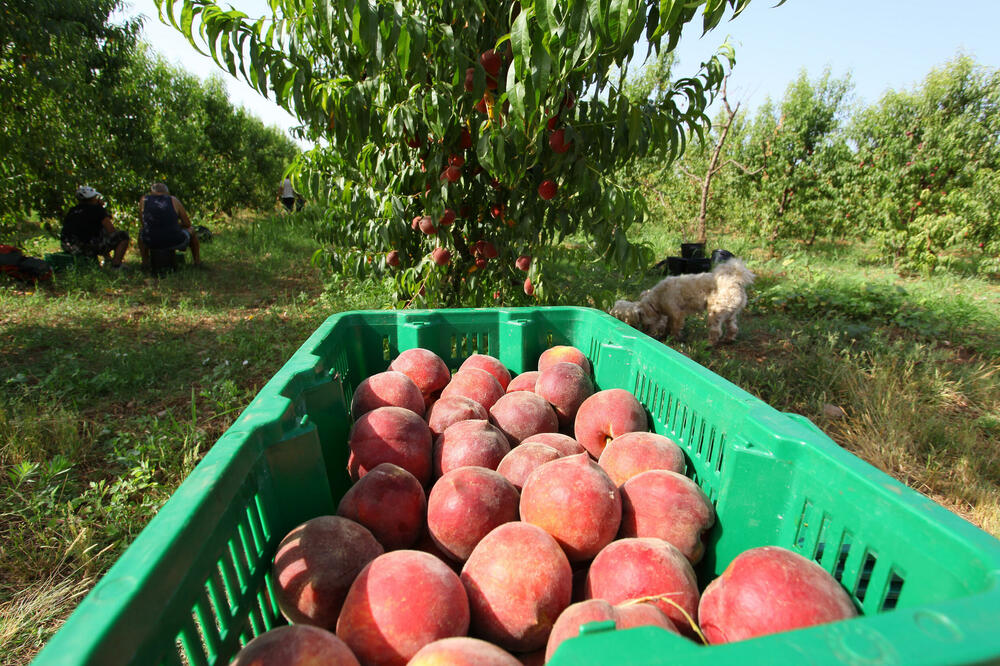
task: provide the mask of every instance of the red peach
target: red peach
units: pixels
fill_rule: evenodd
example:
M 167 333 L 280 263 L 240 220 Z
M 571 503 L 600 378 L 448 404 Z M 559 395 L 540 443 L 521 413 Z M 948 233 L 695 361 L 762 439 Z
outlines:
M 450 263 L 451 255 L 450 251 L 442 247 L 437 247 L 432 252 L 432 259 L 434 263 L 440 266 L 444 266 Z
M 541 465 L 561 457 L 560 453 L 550 446 L 539 443 L 524 443 L 512 449 L 501 461 L 496 470 L 509 481 L 520 491 L 523 487 L 525 481 L 534 470 Z
M 440 640 L 425 646 L 408 662 L 407 666 L 520 666 L 518 659 L 501 648 L 486 641 L 469 637 L 454 637 Z
M 565 142 L 565 130 L 559 129 L 552 132 L 549 137 L 549 144 L 554 153 L 561 154 L 566 153 L 572 146 L 572 142 Z
M 533 392 L 536 380 L 539 374 L 537 371 L 528 371 L 518 375 L 512 379 L 506 390 L 508 393 L 516 391 L 528 391 Z
M 460 580 L 450 568 L 434 556 L 421 551 L 401 550 L 387 553 L 376 558 L 363 569 L 352 584 L 337 622 L 337 635 L 348 645 L 363 664 L 382 664 L 402 666 L 424 646 L 442 638 L 465 635 L 469 626 L 469 603 Z
M 447 208 L 439 219 L 439 224 L 442 226 L 449 226 L 453 223 L 456 218 L 456 212 L 449 208 Z
M 527 478 L 522 489 L 520 511 L 522 520 L 540 527 L 553 536 L 563 549 L 571 562 L 578 562 L 592 558 L 616 536 L 621 518 L 621 499 L 617 488 L 603 470 L 585 453 L 558 459 L 540 466 Z
M 574 422 L 574 432 L 576 440 L 593 456 L 595 460 L 599 458 L 607 444 L 614 438 L 629 432 L 648 431 L 648 421 L 646 413 L 641 404 L 630 392 L 622 389 L 607 389 L 593 394 L 581 404 Z
M 428 349 L 420 348 L 413 348 L 401 352 L 389 365 L 389 370 L 401 372 L 409 377 L 417 386 L 424 398 L 425 408 L 429 408 L 434 396 L 450 381 L 451 375 L 446 364 L 438 355 Z
M 522 445 L 530 443 L 538 443 L 550 446 L 556 450 L 562 456 L 568 456 L 586 452 L 585 450 L 576 440 L 569 436 L 561 433 L 540 433 L 532 436 L 522 441 Z
M 495 377 L 505 391 L 511 380 L 510 372 L 507 369 L 498 359 L 492 356 L 477 353 L 473 354 L 464 361 L 459 368 L 460 371 L 469 368 L 476 368 L 487 371 Z M 493 253 L 488 252 L 486 245 L 493 245 L 484 242 L 484 255 L 488 258 L 496 258 L 495 247 Z
M 524 293 L 529 296 L 533 295 L 535 291 L 535 288 L 529 276 L 524 282 L 523 287 Z
M 538 190 L 539 197 L 545 200 L 550 200 L 556 196 L 558 188 L 557 184 L 551 180 L 545 180 L 539 185 Z
M 387 255 L 386 261 L 387 265 L 395 267 L 400 265 L 400 253 L 396 250 L 391 250 Z
M 710 644 L 732 642 L 769 634 L 827 623 L 857 616 L 857 611 L 850 597 L 837 580 L 818 564 L 792 551 L 780 547 L 766 546 L 747 550 L 736 557 L 722 573 L 706 587 L 698 610 L 701 627 Z
M 390 462 L 405 469 L 415 476 L 424 486 L 430 479 L 432 468 L 432 438 L 430 430 L 426 423 L 412 411 L 398 407 L 380 407 L 361 416 L 352 427 L 349 438 L 349 446 L 354 459 L 349 462 L 351 477 L 356 480 L 362 477 L 367 471 L 384 462 Z
M 577 636 L 582 625 L 592 622 L 613 621 L 616 629 L 624 629 L 641 626 L 658 626 L 674 633 L 678 633 L 676 627 L 655 605 L 648 603 L 630 603 L 614 606 L 602 599 L 592 599 L 572 604 L 558 618 L 549 637 L 546 650 L 546 660 L 551 659 L 559 645 L 566 640 Z
M 523 271 L 528 271 L 530 268 L 532 260 L 532 257 L 528 255 L 520 255 L 515 262 L 516 268 Z
M 571 603 L 572 569 L 559 544 L 541 528 L 522 522 L 510 522 L 499 526 L 483 538 L 473 551 L 462 570 L 461 579 L 467 591 L 471 613 L 473 633 L 506 649 L 517 652 L 526 652 L 544 647 L 556 617 Z
M 334 634 L 324 629 L 304 624 L 296 624 L 276 627 L 254 638 L 237 653 L 230 666 L 260 666 L 264 664 L 275 666 L 312 666 L 316 664 L 337 664 L 343 666 L 360 666 L 358 661 L 345 643 Z
M 414 382 L 405 374 L 391 370 L 372 375 L 363 380 L 359 385 L 352 396 L 351 409 L 352 418 L 356 420 L 363 414 L 379 407 L 396 406 L 410 410 L 422 417 L 425 411 L 424 400 L 420 390 Z
M 507 393 L 498 399 L 490 409 L 490 421 L 500 429 L 508 438 L 512 447 L 519 445 L 524 438 L 543 432 L 557 432 L 559 424 L 557 414 L 546 400 L 534 393 L 525 391 L 517 391 L 512 393 Z
M 383 553 L 383 548 L 368 529 L 353 521 L 339 516 L 320 516 L 307 521 L 290 531 L 279 544 L 273 564 L 277 602 L 282 613 L 290 622 L 317 626 L 330 629 L 334 627 L 349 588 L 356 575 L 371 561 Z
M 594 393 L 593 383 L 580 365 L 572 363 L 560 362 L 548 366 L 541 371 L 535 387 L 535 393 L 549 403 L 557 414 L 560 428 L 565 429 L 573 425 L 579 406 Z
M 618 628 L 623 629 L 641 626 L 657 626 L 665 629 L 673 633 L 679 633 L 676 626 L 663 612 L 658 606 L 649 602 L 627 602 L 615 606 L 618 613 Z
M 467 466 L 475 466 L 495 470 L 501 461 L 510 451 L 510 444 L 505 434 L 499 429 L 485 420 L 466 420 L 452 424 L 435 440 L 433 453 L 434 475 L 438 477 L 460 467 Z
M 487 534 L 500 525 L 518 520 L 518 490 L 496 471 L 481 467 L 467 466 L 454 469 L 444 474 L 433 486 L 428 499 L 427 512 L 427 527 L 432 538 L 445 554 L 455 560 L 466 561 L 475 547 Z
M 692 636 L 694 632 L 685 614 L 693 621 L 696 615 L 699 598 L 696 575 L 689 561 L 678 549 L 664 540 L 652 538 L 628 538 L 614 541 L 602 550 L 591 563 L 586 582 L 586 594 L 588 598 L 601 598 L 613 604 L 648 597 L 661 597 L 671 601 L 657 600 L 653 601 L 684 635 Z
M 665 436 L 648 432 L 634 432 L 625 434 L 613 439 L 605 448 L 598 461 L 615 483 L 620 486 L 633 476 L 646 471 L 657 469 L 664 469 L 683 474 L 685 467 L 684 454 L 678 445 Z
M 419 221 L 418 224 L 419 229 L 426 235 L 433 235 L 437 233 L 437 229 L 433 222 L 433 219 L 429 216 L 422 216 Z
M 474 400 L 458 395 L 436 399 L 431 405 L 427 414 L 427 421 L 431 431 L 435 438 L 439 436 L 450 426 L 461 421 L 472 420 L 488 420 L 489 416 L 487 410 Z
M 471 367 L 457 371 L 447 386 L 442 390 L 441 397 L 462 396 L 476 401 L 487 410 L 504 394 L 504 390 L 499 381 L 493 375 L 486 371 L 478 368 Z
M 487 74 L 493 77 L 497 77 L 499 75 L 501 64 L 501 60 L 498 54 L 492 49 L 482 52 L 480 58 L 480 62 Z
M 383 463 L 376 466 L 349 488 L 338 504 L 337 515 L 350 519 L 366 527 L 387 551 L 411 547 L 417 539 L 423 527 L 427 503 L 425 492 L 419 481 L 411 474 L 402 468 L 391 463 Z
M 555 363 L 564 362 L 574 363 L 580 366 L 585 372 L 589 376 L 591 372 L 591 363 L 584 353 L 576 347 L 565 345 L 557 345 L 547 349 L 540 354 L 537 365 L 538 371 L 543 371 Z
M 619 537 L 656 537 L 667 541 L 679 549 L 692 564 L 699 562 L 704 552 L 702 536 L 715 522 L 715 511 L 707 496 L 695 482 L 680 474 L 667 470 L 652 470 L 638 474 L 627 481 L 621 487 L 623 511 Z

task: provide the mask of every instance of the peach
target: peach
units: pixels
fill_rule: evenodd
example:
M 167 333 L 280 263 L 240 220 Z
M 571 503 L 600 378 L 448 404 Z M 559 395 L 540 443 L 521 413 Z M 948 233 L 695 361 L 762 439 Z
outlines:
M 614 541 L 602 550 L 591 563 L 586 582 L 586 594 L 588 598 L 599 598 L 615 604 L 646 597 L 660 597 L 652 601 L 677 627 L 685 635 L 691 636 L 694 632 L 685 614 L 694 621 L 699 599 L 696 575 L 690 563 L 678 549 L 662 539 L 650 538 L 629 538 Z
M 682 474 L 685 468 L 684 454 L 678 445 L 665 436 L 649 432 L 632 432 L 616 437 L 606 446 L 599 459 L 599 464 L 608 474 L 615 483 L 620 486 L 635 475 L 650 470 L 663 469 Z
M 439 398 L 430 405 L 427 414 L 427 421 L 434 438 L 440 436 L 450 425 L 467 420 L 488 420 L 489 415 L 486 409 L 476 401 L 460 395 L 454 395 L 449 397 Z
M 528 391 L 533 392 L 537 378 L 540 373 L 537 371 L 527 371 L 513 378 L 507 387 L 506 392 L 509 393 L 517 391 Z
M 627 602 L 614 606 L 618 614 L 618 628 L 623 629 L 641 626 L 657 626 L 676 634 L 680 633 L 676 626 L 663 612 L 658 606 L 649 602 Z
M 459 371 L 469 368 L 477 368 L 488 372 L 496 378 L 505 392 L 511 380 L 511 374 L 504 365 L 496 358 L 492 356 L 481 354 L 473 354 L 464 361 L 459 368 Z
M 539 433 L 522 440 L 522 445 L 530 443 L 540 443 L 552 447 L 563 456 L 573 455 L 585 452 L 585 449 L 574 439 L 567 435 L 559 433 Z
M 367 528 L 349 519 L 337 516 L 320 516 L 309 520 L 290 531 L 279 544 L 273 564 L 277 602 L 282 614 L 291 622 L 333 629 L 345 597 L 354 578 L 371 561 L 383 553 L 383 548 Z
M 850 597 L 837 580 L 818 564 L 792 551 L 777 546 L 764 546 L 745 551 L 736 557 L 722 573 L 706 587 L 699 606 L 699 621 L 709 644 L 732 642 L 758 636 L 827 623 L 856 616 L 857 611 Z
M 535 393 L 542 398 L 550 403 L 558 416 L 559 426 L 564 429 L 572 427 L 577 412 L 581 404 L 594 393 L 593 383 L 585 372 L 579 365 L 565 362 L 550 364 L 546 369 L 541 371 L 535 386 Z
M 296 624 L 276 627 L 256 637 L 248 643 L 237 654 L 229 666 L 258 666 L 265 664 L 272 666 L 313 666 L 317 664 L 336 664 L 342 666 L 360 666 L 358 661 L 345 643 L 334 634 L 324 629 L 304 624 Z
M 523 391 L 504 394 L 489 410 L 491 422 L 499 428 L 507 437 L 512 447 L 519 445 L 524 438 L 543 432 L 554 432 L 558 430 L 558 421 L 557 414 L 546 400 L 534 393 Z
M 497 468 L 497 472 L 503 476 L 520 491 L 529 475 L 538 467 L 562 456 L 551 446 L 539 443 L 523 443 L 514 448 L 502 459 Z
M 572 346 L 562 345 L 558 345 L 545 350 L 539 357 L 537 367 L 538 371 L 543 371 L 553 364 L 561 362 L 566 362 L 573 363 L 579 366 L 584 370 L 585 374 L 589 376 L 591 372 L 591 365 L 589 359 L 584 355 L 582 351 Z
M 434 484 L 428 497 L 427 512 L 427 526 L 432 539 L 446 555 L 455 560 L 466 561 L 475 547 L 487 534 L 500 525 L 517 520 L 519 496 L 516 488 L 496 471 L 480 467 L 469 466 L 457 468 L 446 473 Z
M 715 511 L 709 499 L 696 483 L 683 475 L 667 470 L 652 470 L 635 475 L 621 486 L 623 511 L 619 537 L 652 537 L 664 539 L 679 549 L 692 564 L 698 564 L 704 552 L 703 535 L 715 523 Z
M 659 626 L 673 633 L 678 633 L 676 627 L 655 605 L 648 603 L 633 603 L 615 606 L 602 599 L 592 599 L 572 604 L 557 619 L 548 640 L 546 651 L 546 660 L 550 660 L 558 647 L 563 641 L 577 636 L 582 625 L 592 622 L 613 621 L 617 630 L 648 625 Z
M 362 415 L 379 407 L 392 406 L 401 407 L 412 411 L 422 417 L 426 410 L 423 396 L 415 383 L 407 376 L 401 372 L 388 371 L 372 375 L 362 381 L 353 394 L 351 404 L 351 416 L 355 421 Z
M 450 425 L 434 443 L 433 458 L 434 474 L 436 478 L 454 469 L 465 466 L 476 466 L 495 470 L 502 460 L 510 451 L 508 439 L 503 432 L 485 420 L 466 420 Z
M 544 647 L 555 619 L 570 604 L 572 581 L 571 567 L 558 543 L 541 528 L 522 522 L 512 522 L 501 525 L 485 536 L 475 548 L 463 568 L 461 578 L 468 594 L 473 634 L 513 652 L 529 652 Z
M 621 502 L 618 490 L 607 475 L 587 454 L 583 453 L 558 459 L 541 465 L 527 478 L 522 489 L 520 504 L 521 519 L 542 528 L 556 539 L 572 563 L 592 558 L 616 537 L 621 519 Z
M 364 414 L 353 425 L 349 438 L 349 445 L 353 460 L 349 460 L 349 472 L 355 481 L 383 462 L 393 463 L 412 473 L 423 486 L 430 481 L 432 469 L 432 439 L 430 430 L 426 423 L 411 410 L 398 407 L 381 407 Z
M 520 666 L 520 662 L 512 655 L 501 648 L 488 642 L 479 639 L 468 637 L 453 637 L 439 640 L 425 646 L 419 650 L 409 662 L 407 666 Z
M 427 503 L 424 490 L 419 481 L 405 469 L 391 463 L 383 463 L 376 466 L 350 488 L 342 497 L 337 508 L 337 514 L 365 526 L 386 550 L 395 550 L 412 546 L 419 536 L 424 524 Z
M 350 588 L 337 623 L 336 633 L 351 649 L 362 664 L 403 665 L 423 647 L 440 639 L 467 634 L 470 618 L 468 601 L 460 579 L 447 565 L 428 553 L 412 550 L 401 550 L 383 554 L 376 558 L 361 571 Z
M 425 407 L 429 408 L 431 401 L 451 379 L 451 374 L 446 364 L 438 355 L 431 351 L 423 348 L 412 348 L 402 352 L 389 364 L 389 370 L 403 373 L 411 379 L 422 393 L 425 403 Z
M 487 410 L 502 396 L 505 392 L 499 381 L 493 375 L 486 371 L 475 367 L 470 367 L 456 372 L 447 386 L 442 390 L 441 397 L 462 396 L 477 402 Z
M 574 423 L 575 438 L 590 454 L 595 460 L 599 458 L 607 444 L 613 439 L 626 433 L 648 430 L 648 420 L 644 408 L 632 394 L 622 389 L 607 389 L 593 394 L 580 405 Z

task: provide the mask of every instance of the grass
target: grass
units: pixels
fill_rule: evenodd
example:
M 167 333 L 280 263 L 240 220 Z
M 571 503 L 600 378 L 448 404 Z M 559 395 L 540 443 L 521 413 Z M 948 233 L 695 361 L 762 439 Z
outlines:
M 138 271 L 121 276 L 99 268 L 57 274 L 52 286 L 27 291 L 0 284 L 0 343 L 4 350 L 3 388 L 0 392 L 0 654 L 0 663 L 26 663 L 82 596 L 116 559 L 264 383 L 327 316 L 341 310 L 380 306 L 390 295 L 380 284 L 326 284 L 309 262 L 315 247 L 309 215 L 210 221 L 215 239 L 202 247 L 208 271 L 187 267 L 157 281 Z M 36 256 L 56 249 L 56 242 L 41 235 L 22 243 Z
M 0 338 L 5 360 L 0 414 L 0 664 L 28 662 L 101 574 L 110 566 L 268 378 L 327 316 L 342 310 L 383 307 L 393 302 L 391 286 L 381 282 L 326 281 L 311 265 L 313 216 L 241 217 L 205 222 L 217 235 L 202 251 L 210 270 L 185 269 L 156 281 L 137 271 L 123 276 L 98 269 L 60 273 L 50 287 L 27 291 L 0 284 Z M 861 247 L 829 242 L 807 249 L 792 244 L 767 248 L 734 234 L 720 234 L 709 244 L 743 256 L 758 275 L 736 344 L 714 350 L 706 345 L 704 321 L 690 319 L 684 340 L 667 343 L 783 411 L 798 412 L 815 421 L 841 445 L 998 537 L 1000 532 L 1000 344 L 1000 284 L 942 273 L 928 278 L 900 277 Z M 617 297 L 631 297 L 662 277 L 651 273 L 622 276 L 592 259 L 578 238 L 563 247 L 563 280 L 553 279 L 563 302 L 605 308 Z M 650 224 L 640 233 L 661 257 L 674 253 L 680 238 Z M 28 224 L 26 247 L 36 256 L 56 247 Z

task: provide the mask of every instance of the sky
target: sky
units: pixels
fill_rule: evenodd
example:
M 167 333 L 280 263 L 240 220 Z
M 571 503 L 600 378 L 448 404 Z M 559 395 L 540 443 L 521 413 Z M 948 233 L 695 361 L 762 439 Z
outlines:
M 889 89 L 913 89 L 931 69 L 963 53 L 974 57 L 981 65 L 1000 68 L 1000 39 L 996 38 L 1000 19 L 1000 0 L 955 0 L 947 4 L 936 0 L 789 0 L 778 8 L 772 0 L 754 0 L 736 20 L 724 22 L 703 37 L 697 20 L 688 27 L 675 52 L 679 63 L 674 67 L 675 76 L 694 74 L 701 62 L 712 55 L 727 36 L 735 48 L 737 61 L 728 86 L 728 99 L 733 106 L 738 102 L 746 109 L 755 109 L 769 97 L 778 102 L 787 87 L 805 68 L 810 78 L 817 78 L 827 66 L 837 79 L 849 74 L 853 80 L 856 101 L 873 104 Z M 159 22 L 154 0 L 134 0 L 129 14 L 145 16 L 145 38 L 166 59 L 203 78 L 221 72 L 233 103 L 243 106 L 267 124 L 285 130 L 297 124 L 294 118 L 242 82 L 217 67 L 211 59 L 196 52 L 176 30 Z M 231 5 L 253 16 L 264 14 L 265 0 L 235 0 L 221 4 Z

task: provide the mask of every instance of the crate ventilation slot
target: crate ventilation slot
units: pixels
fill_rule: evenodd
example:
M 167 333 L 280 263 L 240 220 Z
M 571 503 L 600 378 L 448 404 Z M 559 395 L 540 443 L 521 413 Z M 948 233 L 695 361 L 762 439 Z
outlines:
M 881 604 L 880 610 L 893 610 L 896 606 L 904 584 L 904 578 L 898 575 L 895 571 L 891 571 L 889 579 L 888 589 L 884 599 Z
M 382 336 L 382 357 L 384 361 L 389 361 L 392 359 L 390 338 L 387 336 Z

